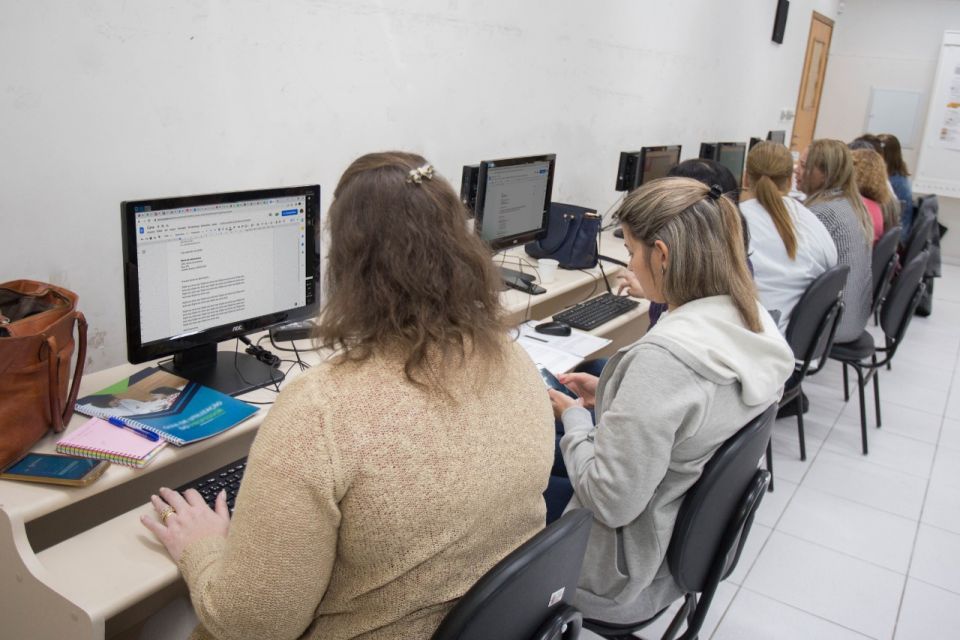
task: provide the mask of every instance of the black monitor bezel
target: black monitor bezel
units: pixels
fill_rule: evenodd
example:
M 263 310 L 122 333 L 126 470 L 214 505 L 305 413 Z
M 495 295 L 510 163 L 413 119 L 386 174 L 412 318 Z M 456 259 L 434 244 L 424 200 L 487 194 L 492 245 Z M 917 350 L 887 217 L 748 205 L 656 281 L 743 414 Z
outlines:
M 524 243 L 535 241 L 543 237 L 546 233 L 550 207 L 552 200 L 552 190 L 555 172 L 556 154 L 541 154 L 535 155 L 494 160 L 485 160 L 480 162 L 478 174 L 474 216 L 476 234 L 482 238 L 494 252 Z M 511 166 L 548 161 L 548 179 L 542 216 L 539 228 L 510 236 L 493 240 L 487 240 L 482 236 L 483 221 L 486 193 L 486 177 L 490 168 L 507 166 Z
M 636 187 L 641 186 L 647 182 L 647 178 L 644 174 L 644 170 L 647 154 L 651 152 L 676 151 L 676 162 L 673 166 L 679 165 L 682 149 L 682 145 L 660 145 L 662 146 L 641 147 L 636 178 Z
M 127 355 L 129 363 L 137 364 L 220 342 L 284 323 L 306 320 L 315 317 L 320 307 L 320 185 L 302 185 L 298 186 L 170 197 L 130 200 L 121 203 L 121 220 Z M 138 262 L 136 248 L 136 207 L 150 206 L 154 210 L 162 210 L 288 196 L 307 195 L 306 220 L 306 266 L 313 269 L 312 288 L 307 284 L 308 300 L 304 307 L 282 310 L 242 321 L 217 326 L 186 336 L 170 337 L 145 343 L 141 343 L 139 296 Z
M 772 141 L 781 144 L 786 145 L 786 130 L 769 130 L 767 136 L 767 141 Z M 779 141 L 773 139 L 773 134 L 779 134 L 783 139 Z
M 712 160 L 719 163 L 720 149 L 723 147 L 736 147 L 742 151 L 740 167 L 738 172 L 731 171 L 736 179 L 738 187 L 742 187 L 742 177 L 745 165 L 747 150 L 747 144 L 742 142 L 716 142 L 714 143 L 701 143 L 700 153 L 699 158 Z
M 758 137 L 750 137 L 747 148 L 747 152 L 751 151 L 756 145 L 763 141 L 763 139 Z

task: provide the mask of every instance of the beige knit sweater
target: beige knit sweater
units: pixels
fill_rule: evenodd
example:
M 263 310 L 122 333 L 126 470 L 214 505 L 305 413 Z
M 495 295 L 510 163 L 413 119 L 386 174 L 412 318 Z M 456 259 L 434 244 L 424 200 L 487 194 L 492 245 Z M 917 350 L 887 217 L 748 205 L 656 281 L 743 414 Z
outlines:
M 400 359 L 381 357 L 361 364 L 321 365 L 294 381 L 282 392 L 255 439 L 227 538 L 209 537 L 191 544 L 179 562 L 201 624 L 194 638 L 427 639 L 456 600 L 489 568 L 543 527 L 545 513 L 543 497 L 553 457 L 554 429 L 549 399 L 534 365 L 517 345 L 509 344 L 504 361 L 483 380 L 480 363 L 472 360 L 446 374 L 443 380 L 456 395 L 454 402 L 425 392 L 405 381 Z

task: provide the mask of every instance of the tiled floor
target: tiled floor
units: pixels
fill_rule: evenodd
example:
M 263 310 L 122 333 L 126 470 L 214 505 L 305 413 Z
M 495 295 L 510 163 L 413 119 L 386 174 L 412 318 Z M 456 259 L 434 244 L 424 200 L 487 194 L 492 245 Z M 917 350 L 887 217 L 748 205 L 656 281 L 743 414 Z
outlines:
M 932 316 L 914 319 L 892 369 L 880 375 L 882 428 L 877 429 L 868 395 L 869 456 L 861 455 L 858 406 L 855 391 L 850 403 L 843 403 L 841 369 L 834 362 L 804 384 L 812 408 L 806 416 L 807 461 L 799 461 L 795 418 L 778 420 L 774 437 L 776 491 L 766 495 L 737 570 L 719 589 L 700 637 L 705 640 L 884 639 L 904 640 L 960 637 L 960 374 L 960 267 L 944 265 L 943 277 L 936 281 Z M 666 625 L 666 620 L 637 635 L 646 638 L 659 638 Z M 585 631 L 580 638 L 595 640 L 598 636 Z

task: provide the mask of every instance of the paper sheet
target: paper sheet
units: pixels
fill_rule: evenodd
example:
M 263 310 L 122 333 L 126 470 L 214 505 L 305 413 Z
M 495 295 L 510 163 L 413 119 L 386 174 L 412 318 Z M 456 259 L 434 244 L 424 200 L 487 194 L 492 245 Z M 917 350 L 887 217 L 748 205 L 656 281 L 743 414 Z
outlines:
M 552 336 L 538 333 L 533 329 L 538 322 L 532 321 L 520 326 L 520 334 L 517 342 L 522 346 L 533 361 L 554 373 L 562 373 L 570 370 L 586 358 L 609 344 L 611 340 L 594 336 L 574 329 L 570 336 Z

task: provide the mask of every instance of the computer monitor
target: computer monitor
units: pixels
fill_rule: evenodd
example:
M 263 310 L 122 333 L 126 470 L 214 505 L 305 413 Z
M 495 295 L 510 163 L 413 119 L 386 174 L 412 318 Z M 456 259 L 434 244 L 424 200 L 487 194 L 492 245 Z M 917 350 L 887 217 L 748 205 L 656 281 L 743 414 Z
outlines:
M 781 144 L 785 144 L 785 131 L 783 130 L 774 131 L 770 130 L 767 135 L 767 140 L 775 142 Z
M 319 217 L 320 187 L 314 185 L 238 192 L 128 201 L 121 203 L 128 360 L 134 364 L 170 355 L 174 358 L 159 365 L 177 375 L 233 395 L 282 380 L 283 373 L 247 354 L 216 350 L 218 342 L 277 325 L 315 316 L 319 305 Z
M 749 151 L 753 149 L 759 143 L 764 140 L 758 137 L 751 137 L 749 141 L 748 150 Z
M 545 154 L 533 156 L 483 161 L 479 165 L 474 199 L 475 230 L 494 251 L 539 239 L 546 230 L 551 200 L 556 154 Z
M 616 191 L 631 191 L 651 180 L 667 176 L 670 169 L 680 163 L 681 145 L 670 145 L 668 146 L 644 147 L 639 151 L 624 151 L 620 153 L 616 185 Z
M 699 157 L 702 159 L 711 159 L 728 168 L 736 179 L 738 187 L 741 185 L 746 151 L 746 144 L 734 142 L 722 142 L 718 143 L 702 143 Z

